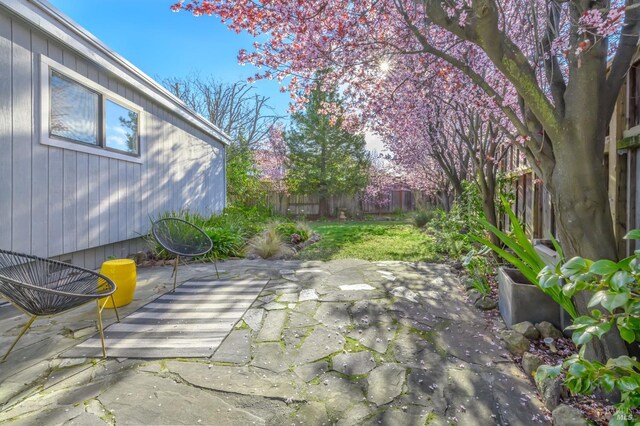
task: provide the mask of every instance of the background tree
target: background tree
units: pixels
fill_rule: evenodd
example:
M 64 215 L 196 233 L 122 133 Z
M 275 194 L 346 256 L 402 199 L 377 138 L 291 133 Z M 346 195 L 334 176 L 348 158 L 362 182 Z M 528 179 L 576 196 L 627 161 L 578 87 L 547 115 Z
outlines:
M 351 133 L 343 127 L 344 121 L 341 110 L 334 108 L 340 102 L 336 91 L 325 91 L 318 87 L 311 91 L 305 111 L 292 114 L 292 127 L 284 136 L 288 152 L 286 184 L 292 193 L 317 194 L 319 198 L 319 216 L 330 216 L 328 201 L 329 195 L 340 194 L 352 195 L 363 189 L 367 183 L 367 169 L 369 165 L 369 155 L 366 149 L 364 135 Z M 330 112 L 324 108 L 329 105 L 333 108 Z
M 162 81 L 163 85 L 192 109 L 206 118 L 231 137 L 232 143 L 226 150 L 227 194 L 231 203 L 252 203 L 262 198 L 264 188 L 260 181 L 260 172 L 256 166 L 256 150 L 267 143 L 270 130 L 280 119 L 268 104 L 269 98 L 254 92 L 254 88 L 245 82 L 225 83 L 211 77 L 205 78 L 198 75 L 193 75 L 183 78 L 167 78 Z
M 363 118 L 384 108 L 395 109 L 402 120 L 394 99 L 395 88 L 404 83 L 403 76 L 421 76 L 425 85 L 439 76 L 446 76 L 446 84 L 439 87 L 466 102 L 473 101 L 466 89 L 470 83 L 484 92 L 492 105 L 501 110 L 515 128 L 530 164 L 542 178 L 554 204 L 558 235 L 568 258 L 575 255 L 596 259 L 617 259 L 617 248 L 609 206 L 606 170 L 603 165 L 605 135 L 618 95 L 637 49 L 640 27 L 640 0 L 364 0 L 360 1 L 310 0 L 304 2 L 239 0 L 233 1 L 208 0 L 200 2 L 177 3 L 173 9 L 183 8 L 197 13 L 222 16 L 232 29 L 267 36 L 264 42 L 255 44 L 255 52 L 240 51 L 240 59 L 267 68 L 262 77 L 290 78 L 290 90 L 299 101 L 305 101 L 296 95 L 317 69 L 330 69 L 325 78 L 327 83 L 343 88 L 352 106 L 362 112 Z M 619 339 L 607 344 L 598 355 L 600 359 L 626 352 Z M 578 294 L 576 298 L 580 311 L 586 314 L 589 295 Z M 427 108 L 422 121 L 432 119 Z

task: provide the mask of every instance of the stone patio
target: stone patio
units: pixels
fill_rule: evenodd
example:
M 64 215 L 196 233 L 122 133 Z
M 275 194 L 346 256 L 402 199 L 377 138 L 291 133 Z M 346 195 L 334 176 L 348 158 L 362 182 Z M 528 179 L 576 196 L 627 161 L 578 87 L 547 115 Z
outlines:
M 270 279 L 264 290 L 211 358 L 147 360 L 127 359 L 64 359 L 57 356 L 95 332 L 95 307 L 91 305 L 52 319 L 38 320 L 0 368 L 0 424 L 34 425 L 72 424 L 83 425 L 126 424 L 299 425 L 389 425 L 502 424 L 517 425 L 546 424 L 545 413 L 529 380 L 511 361 L 496 334 L 504 325 L 487 319 L 468 303 L 456 277 L 446 265 L 398 262 L 369 262 L 357 260 L 318 262 L 236 260 L 219 264 L 223 278 L 262 277 Z M 171 267 L 158 267 L 138 270 L 138 287 L 134 302 L 120 310 L 123 317 L 171 288 Z M 0 347 L 6 348 L 15 337 L 27 318 L 5 307 L 0 310 Z M 193 265 L 181 268 L 179 280 L 216 276 L 212 265 Z M 112 323 L 114 315 L 106 310 L 105 323 Z

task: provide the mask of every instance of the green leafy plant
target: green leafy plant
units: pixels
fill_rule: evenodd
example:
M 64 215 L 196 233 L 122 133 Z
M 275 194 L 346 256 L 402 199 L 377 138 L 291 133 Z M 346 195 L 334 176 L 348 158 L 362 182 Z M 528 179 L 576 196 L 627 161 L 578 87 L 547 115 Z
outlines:
M 634 419 L 630 409 L 640 407 L 640 364 L 635 357 L 623 356 L 608 360 L 605 364 L 585 359 L 586 345 L 595 338 L 601 338 L 615 326 L 623 340 L 630 344 L 637 344 L 640 340 L 640 250 L 636 250 L 633 255 L 619 262 L 604 259 L 595 261 L 578 257 L 573 258 L 559 267 L 559 271 L 546 271 L 544 275 L 545 285 L 553 287 L 570 297 L 579 291 L 594 292 L 587 306 L 594 309 L 589 314 L 575 318 L 569 329 L 573 330 L 572 340 L 580 348 L 579 353 L 569 358 L 561 365 L 543 368 L 539 374 L 554 377 L 565 371 L 566 375 L 565 384 L 575 394 L 591 394 L 598 387 L 610 393 L 616 389 L 621 392 L 621 402 L 616 405 L 617 410 L 609 424 L 613 426 L 633 424 L 640 419 Z M 640 230 L 635 230 L 625 235 L 626 239 L 640 240 Z
M 479 236 L 473 236 L 477 241 L 490 248 L 500 257 L 511 264 L 517 269 L 533 284 L 538 286 L 544 293 L 548 295 L 557 303 L 574 319 L 578 316 L 575 306 L 570 297 L 563 293 L 560 288 L 552 285 L 555 278 L 549 277 L 544 272 L 539 281 L 538 274 L 549 269 L 539 255 L 526 234 L 522 225 L 504 197 L 500 197 L 511 224 L 512 234 L 508 234 L 495 227 L 483 218 L 479 219 L 480 223 L 497 237 L 508 250 L 497 246 L 487 239 Z
M 242 255 L 242 249 L 245 244 L 245 240 L 242 236 L 241 232 L 231 225 L 230 227 L 209 227 L 204 229 L 204 231 L 212 241 L 213 247 L 211 251 L 205 256 L 215 259 L 230 257 L 237 257 Z
M 478 292 L 484 296 L 490 295 L 490 287 L 487 278 L 489 274 L 493 273 L 493 267 L 490 260 L 487 255 L 490 250 L 486 246 L 484 248 L 478 251 L 472 249 L 462 260 L 462 265 L 466 268 L 471 280 L 473 286 Z
M 308 225 L 301 222 L 294 223 L 290 222 L 284 222 L 276 224 L 276 230 L 281 237 L 285 242 L 290 242 L 293 234 L 298 235 L 300 239 L 300 242 L 305 241 L 309 238 L 311 234 L 311 230 Z
M 435 214 L 433 210 L 420 210 L 415 213 L 413 217 L 413 221 L 414 225 L 418 228 L 422 228 L 434 218 Z
M 429 234 L 433 235 L 436 245 L 435 247 L 438 253 L 443 253 L 454 259 L 458 259 L 475 247 L 475 242 L 472 237 L 472 234 L 482 231 L 482 226 L 479 221 L 482 214 L 482 210 L 479 192 L 476 184 L 472 182 L 463 182 L 464 192 L 455 203 L 450 211 L 446 212 L 441 209 L 436 209 L 432 211 L 432 218 L 426 227 Z

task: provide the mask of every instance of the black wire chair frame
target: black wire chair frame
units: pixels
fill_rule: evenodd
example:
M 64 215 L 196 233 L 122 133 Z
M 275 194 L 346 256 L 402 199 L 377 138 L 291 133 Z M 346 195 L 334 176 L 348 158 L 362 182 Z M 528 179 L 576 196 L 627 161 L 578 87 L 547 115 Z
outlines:
M 102 312 L 110 297 L 113 304 L 117 320 L 121 321 L 112 295 L 117 287 L 111 279 L 94 271 L 58 261 L 0 249 L 0 294 L 16 307 L 30 318 L 0 362 L 4 362 L 18 342 L 38 317 L 48 317 L 57 315 L 76 308 L 95 300 L 97 305 L 97 321 L 101 339 L 103 356 L 106 357 L 102 316 Z M 102 298 L 106 299 L 100 304 Z
M 185 220 L 178 218 L 163 218 L 154 222 L 152 228 L 152 233 L 157 242 L 168 252 L 176 256 L 172 275 L 173 279 L 173 289 L 175 292 L 176 286 L 178 266 L 181 257 L 195 257 L 207 254 L 213 247 L 213 243 L 207 234 L 201 229 L 195 225 Z M 218 269 L 214 258 L 214 265 L 218 279 L 219 277 Z

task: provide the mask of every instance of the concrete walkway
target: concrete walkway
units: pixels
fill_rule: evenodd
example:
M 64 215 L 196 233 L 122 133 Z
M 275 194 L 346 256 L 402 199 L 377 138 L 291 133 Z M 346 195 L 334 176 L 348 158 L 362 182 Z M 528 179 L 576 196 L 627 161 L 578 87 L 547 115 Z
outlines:
M 262 261 L 243 260 L 222 262 L 223 278 L 262 277 L 270 279 L 265 289 L 211 358 L 148 360 L 124 359 L 59 359 L 58 354 L 80 342 L 95 330 L 94 308 L 89 306 L 49 320 L 39 320 L 0 369 L 0 424 L 50 425 L 59 424 L 100 425 L 109 424 L 286 425 L 440 425 L 545 424 L 544 412 L 529 381 L 511 361 L 496 335 L 502 324 L 490 321 L 469 304 L 455 276 L 446 265 L 346 260 L 328 262 Z M 170 289 L 170 267 L 140 269 L 135 302 L 120 311 L 124 316 Z M 6 348 L 26 320 L 5 307 L 0 310 L 0 348 Z M 180 270 L 180 280 L 215 276 L 212 265 L 191 265 Z M 111 323 L 112 312 L 105 315 Z

